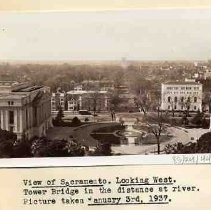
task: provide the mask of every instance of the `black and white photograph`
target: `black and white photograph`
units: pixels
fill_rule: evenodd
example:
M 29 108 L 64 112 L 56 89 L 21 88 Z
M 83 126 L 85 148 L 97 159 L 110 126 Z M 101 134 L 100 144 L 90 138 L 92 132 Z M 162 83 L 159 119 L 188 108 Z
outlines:
M 210 121 L 211 101 L 211 9 L 176 9 L 146 9 L 107 11 L 32 12 L 0 12 L 0 158 L 70 157 L 136 155 L 182 154 L 211 153 L 211 125 Z

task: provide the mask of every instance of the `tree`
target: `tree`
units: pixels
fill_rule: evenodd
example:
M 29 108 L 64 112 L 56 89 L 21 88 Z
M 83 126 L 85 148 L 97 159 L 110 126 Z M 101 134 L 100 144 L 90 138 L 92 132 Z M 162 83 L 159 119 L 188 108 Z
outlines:
M 31 148 L 31 143 L 28 139 L 24 138 L 14 144 L 13 147 L 13 157 L 17 158 L 32 157 Z
M 191 121 L 193 124 L 200 126 L 202 126 L 204 120 L 204 116 L 205 117 L 203 112 L 200 112 L 200 110 L 198 110 L 196 115 L 195 115 Z
M 100 97 L 100 95 L 99 91 L 96 91 L 91 94 L 90 95 L 92 101 L 93 113 L 94 117 L 96 115 L 97 109 L 98 101 Z
M 122 69 L 118 69 L 120 70 L 115 71 L 113 81 L 114 79 L 114 84 L 115 88 L 119 89 L 118 88 L 122 85 L 123 85 L 124 81 L 124 71 Z
M 57 115 L 55 119 L 56 124 L 58 125 L 62 124 L 63 120 L 61 119 L 65 116 L 64 115 L 62 107 L 59 107 L 59 109 Z
M 136 107 L 140 109 L 140 111 L 142 111 L 145 117 L 147 114 L 147 113 L 151 107 L 152 103 L 151 93 L 152 91 L 152 85 L 151 81 L 143 79 L 141 75 L 137 74 L 132 77 L 134 78 L 131 78 L 130 85 L 129 84 L 131 92 L 135 95 L 134 100 L 134 104 L 135 102 Z
M 13 157 L 13 146 L 17 140 L 17 135 L 12 132 L 5 130 L 0 129 L 0 157 L 3 158 L 9 157 Z
M 103 156 L 111 156 L 112 154 L 111 148 L 111 144 L 109 143 L 101 143 L 100 145 L 99 143 L 94 153 L 94 155 Z
M 141 93 L 140 91 L 139 95 L 138 95 L 134 98 L 134 102 L 137 108 L 138 108 L 143 112 L 144 116 L 146 116 L 148 111 L 149 111 L 151 104 L 152 103 L 148 93 L 147 92 L 143 92 Z
M 74 117 L 72 120 L 72 124 L 73 126 L 77 126 L 81 124 L 81 122 L 79 118 L 78 117 Z
M 181 106 L 183 110 L 184 115 L 185 113 L 186 118 L 190 116 L 189 111 L 190 113 L 191 98 L 193 97 L 189 96 L 188 97 L 184 97 L 183 99 L 179 101 L 179 103 Z
M 180 142 L 176 143 L 172 145 L 168 144 L 164 149 L 164 152 L 167 154 L 183 154 L 200 153 L 210 153 L 211 151 L 211 140 L 210 142 L 211 136 L 211 132 L 209 132 L 204 134 L 196 141 L 198 142 L 190 142 L 187 144 L 185 144 L 185 145 Z
M 167 95 L 169 97 L 163 97 L 168 100 L 164 100 L 164 102 L 167 102 L 171 109 L 172 115 L 174 118 L 175 114 L 175 106 L 176 106 L 178 102 L 177 103 L 177 98 L 175 99 L 174 97 L 174 99 L 171 97 Z
M 70 141 L 62 139 L 52 140 L 42 137 L 43 138 L 38 138 L 34 140 L 31 147 L 32 153 L 34 157 L 61 157 L 78 156 L 82 156 L 84 155 L 84 151 L 81 145 L 79 144 L 75 141 L 74 144 Z
M 160 110 L 158 106 L 157 112 L 157 116 L 153 117 L 155 118 L 148 119 L 148 128 L 149 132 L 153 134 L 155 137 L 157 141 L 157 153 L 160 154 L 160 141 L 161 135 L 166 129 L 165 122 L 166 122 L 168 117 L 167 114 L 168 113 L 164 113 L 161 111 Z
M 115 93 L 111 95 L 110 102 L 110 109 L 114 111 L 117 111 L 118 107 L 118 106 L 121 102 L 121 99 L 117 93 Z

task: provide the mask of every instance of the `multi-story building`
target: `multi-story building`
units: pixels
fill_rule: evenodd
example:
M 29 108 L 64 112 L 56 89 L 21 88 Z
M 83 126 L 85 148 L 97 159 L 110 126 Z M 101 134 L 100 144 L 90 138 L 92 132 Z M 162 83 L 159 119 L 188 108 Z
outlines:
M 65 92 L 61 92 L 57 91 L 56 93 L 52 93 L 51 98 L 51 110 L 54 111 L 58 111 L 61 107 L 64 111 L 66 108 L 66 94 Z
M 202 110 L 202 84 L 195 82 L 166 82 L 168 83 L 163 83 L 161 86 L 161 109 L 164 110 L 184 111 L 186 110 L 191 111 L 195 111 Z
M 50 92 L 50 88 L 42 86 L 31 86 L 25 83 L 19 83 L 12 81 L 0 81 L 0 125 L 1 129 L 11 131 L 17 134 L 17 138 L 20 139 L 24 136 L 28 138 L 35 136 L 42 136 L 46 135 L 46 131 L 51 125 L 51 107 Z
M 77 90 L 67 91 L 67 97 L 68 111 L 86 110 L 93 111 L 104 111 L 108 110 L 109 100 L 108 92 L 106 91 L 95 91 Z

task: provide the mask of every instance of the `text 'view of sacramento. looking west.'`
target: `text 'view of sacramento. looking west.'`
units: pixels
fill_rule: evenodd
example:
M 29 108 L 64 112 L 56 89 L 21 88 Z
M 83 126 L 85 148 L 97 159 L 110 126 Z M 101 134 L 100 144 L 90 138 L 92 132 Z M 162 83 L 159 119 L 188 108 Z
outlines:
M 101 11 L 22 13 L 8 12 L 0 13 L 0 158 L 30 157 L 61 157 L 84 156 L 101 156 L 143 154 L 211 153 L 211 147 L 210 117 L 211 103 L 211 9 L 175 9 L 155 10 Z

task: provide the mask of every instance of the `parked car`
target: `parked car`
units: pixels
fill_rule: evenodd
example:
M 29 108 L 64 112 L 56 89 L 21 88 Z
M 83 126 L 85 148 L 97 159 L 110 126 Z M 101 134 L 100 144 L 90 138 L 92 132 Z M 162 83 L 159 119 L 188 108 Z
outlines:
M 92 115 L 91 112 L 90 112 L 87 110 L 79 110 L 78 114 L 79 113 L 81 115 Z

